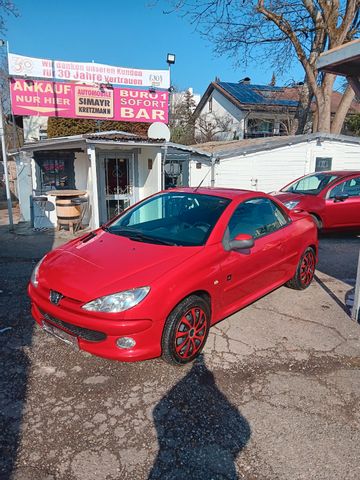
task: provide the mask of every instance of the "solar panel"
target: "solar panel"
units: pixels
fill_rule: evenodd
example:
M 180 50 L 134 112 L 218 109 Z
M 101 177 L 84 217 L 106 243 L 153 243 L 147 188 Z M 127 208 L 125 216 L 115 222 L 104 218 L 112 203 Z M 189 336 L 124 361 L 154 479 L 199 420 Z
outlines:
M 260 104 L 290 106 L 297 106 L 298 102 L 295 100 L 282 99 L 274 98 L 268 98 L 260 93 L 262 89 L 267 92 L 271 91 L 276 92 L 280 92 L 284 87 L 277 87 L 237 83 L 221 82 L 217 84 L 225 90 L 241 103 L 248 104 Z
M 276 103 L 275 104 L 278 105 L 293 106 L 297 106 L 298 104 L 299 103 L 295 100 L 294 100 L 276 99 Z M 268 100 L 268 103 L 273 104 L 274 104 L 272 101 Z
M 250 84 L 249 86 L 252 88 L 259 90 L 272 91 L 280 91 L 284 89 L 284 87 L 273 86 L 269 85 L 260 85 Z
M 241 103 L 248 103 L 255 104 L 263 102 L 263 97 L 252 90 L 248 85 L 224 82 L 220 82 L 219 85 L 223 88 Z

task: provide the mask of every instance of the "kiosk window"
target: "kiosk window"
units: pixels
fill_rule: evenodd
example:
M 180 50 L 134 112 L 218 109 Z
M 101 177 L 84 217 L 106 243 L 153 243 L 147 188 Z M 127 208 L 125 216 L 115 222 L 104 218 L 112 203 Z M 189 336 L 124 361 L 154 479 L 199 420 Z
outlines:
M 41 193 L 45 193 L 50 190 L 59 189 L 71 189 L 75 188 L 74 159 L 74 154 L 71 152 L 64 154 L 54 153 L 46 154 L 42 152 L 36 152 L 39 154 L 35 155 L 37 183 L 37 190 Z

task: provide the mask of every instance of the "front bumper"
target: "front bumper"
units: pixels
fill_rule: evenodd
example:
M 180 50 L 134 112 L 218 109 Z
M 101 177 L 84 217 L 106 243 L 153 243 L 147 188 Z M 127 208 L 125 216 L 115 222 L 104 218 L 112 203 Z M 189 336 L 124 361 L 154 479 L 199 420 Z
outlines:
M 64 306 L 57 306 L 51 303 L 30 283 L 28 287 L 28 293 L 31 300 L 31 313 L 36 322 L 42 327 L 44 320 L 58 328 L 77 337 L 80 349 L 100 357 L 127 362 L 144 360 L 159 357 L 161 353 L 161 347 L 162 325 L 148 318 L 138 319 L 109 319 L 92 316 L 90 312 L 85 312 Z M 116 344 L 117 339 L 124 336 L 133 338 L 136 342 L 135 348 L 127 349 L 118 348 Z

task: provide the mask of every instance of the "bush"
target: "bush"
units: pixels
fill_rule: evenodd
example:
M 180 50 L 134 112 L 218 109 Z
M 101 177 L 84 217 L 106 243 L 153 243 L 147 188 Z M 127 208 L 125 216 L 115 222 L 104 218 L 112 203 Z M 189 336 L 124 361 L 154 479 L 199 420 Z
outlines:
M 49 117 L 48 122 L 47 133 L 49 138 L 93 133 L 100 131 L 109 131 L 113 130 L 122 131 L 143 136 L 147 136 L 147 131 L 150 125 L 149 123 L 131 122 L 122 122 L 106 120 L 104 121 L 100 121 L 89 119 L 75 119 L 67 118 Z

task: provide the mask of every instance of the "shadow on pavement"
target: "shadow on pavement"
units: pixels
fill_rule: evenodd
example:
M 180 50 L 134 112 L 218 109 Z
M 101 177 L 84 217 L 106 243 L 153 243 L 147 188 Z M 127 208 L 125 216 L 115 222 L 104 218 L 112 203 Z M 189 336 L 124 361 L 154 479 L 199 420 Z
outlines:
M 52 248 L 54 237 L 52 232 L 34 234 L 29 228 L 26 236 L 8 232 L 8 226 L 0 226 L 0 356 L 1 360 L 0 381 L 0 476 L 1 480 L 10 480 L 13 476 L 15 468 L 17 453 L 21 439 L 21 429 L 23 414 L 25 406 L 30 362 L 27 353 L 27 348 L 31 346 L 34 324 L 30 312 L 30 303 L 26 292 L 26 288 L 33 268 L 37 261 L 48 251 Z
M 189 373 L 169 391 L 154 408 L 153 417 L 158 436 L 159 452 L 149 476 L 147 480 L 184 480 L 237 479 L 235 461 L 237 456 L 249 441 L 251 432 L 248 422 L 220 391 L 216 385 L 214 375 L 209 371 L 204 362 L 202 355 L 194 363 Z
M 341 281 L 347 281 L 355 279 L 360 246 L 360 235 L 355 233 L 350 233 L 338 234 L 323 233 L 319 235 L 319 257 L 318 270 L 328 275 Z
M 350 315 L 350 311 L 346 303 L 346 300 L 344 303 L 332 290 L 332 289 L 327 286 L 325 282 L 324 282 L 315 274 L 314 278 L 315 280 L 319 285 L 337 304 L 347 315 Z M 354 290 L 355 289 L 351 289 L 345 294 L 345 298 L 348 298 Z
M 345 313 L 350 314 L 355 283 L 360 247 L 360 237 L 359 232 L 339 233 L 321 233 L 319 236 L 319 262 L 316 269 L 327 276 L 321 278 L 317 275 L 315 278 L 318 283 L 335 302 L 343 309 Z M 340 295 L 342 298 L 339 297 L 338 288 L 334 279 L 338 280 L 348 286 L 348 290 Z

